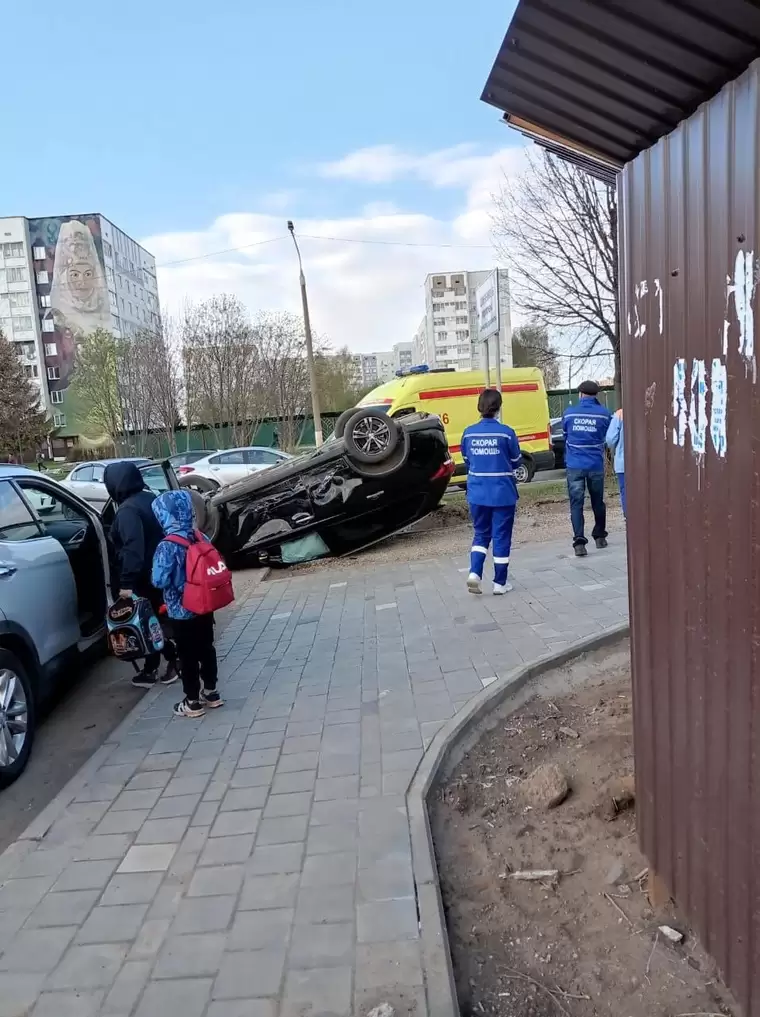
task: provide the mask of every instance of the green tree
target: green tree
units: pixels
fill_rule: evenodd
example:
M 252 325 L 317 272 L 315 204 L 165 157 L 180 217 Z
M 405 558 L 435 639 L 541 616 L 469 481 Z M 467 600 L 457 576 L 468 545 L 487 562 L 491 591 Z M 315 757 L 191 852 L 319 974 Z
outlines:
M 118 341 L 108 330 L 98 329 L 78 341 L 71 387 L 74 396 L 82 405 L 85 416 L 83 422 L 89 437 L 96 438 L 108 436 L 118 451 L 120 443 L 124 441 L 127 428 L 125 410 L 119 383 L 120 350 Z
M 513 331 L 512 341 L 513 367 L 528 367 L 535 366 L 542 370 L 547 390 L 556 387 L 560 381 L 560 371 L 557 351 L 551 344 L 547 327 L 533 322 L 517 328 Z
M 39 448 L 46 439 L 51 429 L 50 424 L 39 404 L 39 391 L 27 377 L 12 344 L 0 329 L 0 452 L 5 455 L 22 456 Z

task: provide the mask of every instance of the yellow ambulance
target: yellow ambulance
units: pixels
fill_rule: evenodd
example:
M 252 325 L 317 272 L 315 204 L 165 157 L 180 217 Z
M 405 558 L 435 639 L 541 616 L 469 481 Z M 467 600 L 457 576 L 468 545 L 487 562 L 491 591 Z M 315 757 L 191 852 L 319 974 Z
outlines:
M 451 369 L 430 369 L 412 368 L 409 372 L 375 388 L 360 400 L 359 407 L 374 407 L 395 417 L 422 411 L 438 415 L 444 424 L 451 454 L 456 466 L 453 483 L 466 472 L 461 453 L 462 435 L 466 427 L 478 421 L 477 398 L 486 386 L 483 371 L 458 372 Z M 523 456 L 522 466 L 515 471 L 518 482 L 529 482 L 537 470 L 554 469 L 554 455 L 550 442 L 549 408 L 542 372 L 537 368 L 502 369 L 503 406 L 500 419 L 516 431 Z

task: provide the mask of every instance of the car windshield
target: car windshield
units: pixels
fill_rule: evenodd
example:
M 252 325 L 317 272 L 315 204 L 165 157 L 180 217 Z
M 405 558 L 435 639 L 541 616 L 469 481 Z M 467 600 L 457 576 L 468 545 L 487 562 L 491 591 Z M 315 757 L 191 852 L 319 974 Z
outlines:
M 388 413 L 391 407 L 390 403 L 385 404 L 362 404 L 359 408 L 363 410 L 367 409 L 383 413 Z

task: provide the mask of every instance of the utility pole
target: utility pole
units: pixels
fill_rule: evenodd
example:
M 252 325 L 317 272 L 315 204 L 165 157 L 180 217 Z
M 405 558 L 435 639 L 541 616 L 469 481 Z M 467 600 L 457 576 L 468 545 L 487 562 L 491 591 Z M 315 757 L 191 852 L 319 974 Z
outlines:
M 287 226 L 293 240 L 298 257 L 299 267 L 299 277 L 303 314 L 306 345 L 306 351 L 309 376 L 314 424 L 315 443 L 318 448 L 323 442 L 320 407 L 315 366 L 305 277 L 300 250 L 295 236 L 294 223 L 289 220 Z

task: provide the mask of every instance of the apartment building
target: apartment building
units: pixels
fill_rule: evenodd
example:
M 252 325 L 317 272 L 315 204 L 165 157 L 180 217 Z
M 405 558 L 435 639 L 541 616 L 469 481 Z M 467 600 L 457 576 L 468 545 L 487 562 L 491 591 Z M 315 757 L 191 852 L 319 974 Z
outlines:
M 484 348 L 479 342 L 476 294 L 478 287 L 487 280 L 493 269 L 471 272 L 435 273 L 427 276 L 425 282 L 425 314 L 413 338 L 413 363 L 418 364 L 426 363 L 432 368 L 453 368 L 457 370 L 475 370 L 485 368 Z M 508 274 L 506 270 L 498 269 L 501 365 L 505 368 L 512 367 L 512 339 Z M 495 365 L 495 343 L 493 339 L 489 344 L 491 366 Z
M 101 214 L 84 214 L 42 218 L 0 217 L 0 325 L 6 337 L 15 344 L 27 375 L 39 386 L 41 403 L 52 419 L 57 455 L 73 445 L 78 426 L 69 411 L 67 392 L 72 377 L 77 340 L 101 327 L 119 337 L 128 337 L 141 328 L 158 328 L 160 314 L 154 257 Z
M 376 352 L 365 354 L 355 354 L 353 357 L 355 382 L 359 388 L 369 388 L 390 380 L 396 375 L 397 371 L 406 370 L 413 365 L 413 342 L 401 342 L 394 345 L 390 351 Z

